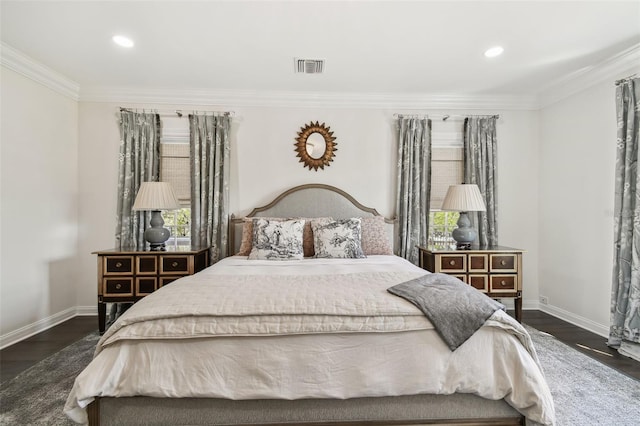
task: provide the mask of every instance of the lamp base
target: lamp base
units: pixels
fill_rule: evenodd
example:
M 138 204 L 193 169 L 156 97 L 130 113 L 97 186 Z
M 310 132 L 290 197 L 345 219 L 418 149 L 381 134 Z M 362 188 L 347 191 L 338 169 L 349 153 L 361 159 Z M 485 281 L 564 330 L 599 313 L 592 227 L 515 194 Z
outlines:
M 166 247 L 165 243 L 149 243 L 150 248 L 148 249 L 151 251 L 166 251 Z
M 452 234 L 452 238 L 456 241 L 456 249 L 470 249 L 472 244 L 476 240 L 477 232 L 470 226 L 471 224 L 466 212 L 460 212 L 459 218 L 457 222 L 457 228 L 453 230 Z
M 466 242 L 460 242 L 456 243 L 456 249 L 459 250 L 467 250 L 471 249 L 472 243 Z
M 151 226 L 145 230 L 144 235 L 145 240 L 149 243 L 150 249 L 152 251 L 166 251 L 165 242 L 170 238 L 170 231 L 162 226 L 165 224 L 160 211 L 154 210 L 151 214 L 150 224 Z

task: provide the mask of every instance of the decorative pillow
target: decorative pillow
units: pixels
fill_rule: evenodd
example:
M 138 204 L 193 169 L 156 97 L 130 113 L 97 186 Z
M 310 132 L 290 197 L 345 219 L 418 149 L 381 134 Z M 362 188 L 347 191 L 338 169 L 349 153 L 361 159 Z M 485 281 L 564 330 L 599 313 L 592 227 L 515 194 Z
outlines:
M 252 218 L 244 218 L 243 223 L 241 239 L 241 243 L 238 252 L 235 254 L 243 256 L 248 256 L 251 252 L 253 236 L 253 227 Z
M 357 218 L 338 220 L 326 219 L 312 220 L 311 225 L 313 231 L 315 258 L 365 258 L 361 245 L 361 220 Z
M 393 246 L 386 231 L 386 223 L 383 216 L 375 216 L 371 217 L 361 218 L 361 226 L 362 236 L 361 243 L 362 249 L 365 255 L 393 255 Z
M 262 218 L 253 220 L 253 240 L 252 249 L 249 255 L 249 259 L 254 260 L 294 260 L 303 258 L 303 253 L 302 238 L 305 221 L 300 219 L 290 220 L 272 220 Z
M 253 221 L 259 218 L 246 217 L 248 218 L 244 218 L 240 248 L 236 254 L 243 256 L 247 256 L 251 253 L 253 238 Z M 303 230 L 303 249 L 304 257 L 314 257 L 314 246 L 313 235 L 311 225 L 311 219 L 305 218 L 299 218 L 305 220 L 305 224 Z M 275 221 L 283 221 L 290 220 L 289 218 L 263 218 Z

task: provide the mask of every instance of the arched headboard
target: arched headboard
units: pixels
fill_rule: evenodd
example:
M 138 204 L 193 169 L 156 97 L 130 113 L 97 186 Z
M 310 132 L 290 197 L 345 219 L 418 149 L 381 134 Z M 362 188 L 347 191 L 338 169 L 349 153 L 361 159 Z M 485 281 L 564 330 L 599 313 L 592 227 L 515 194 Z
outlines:
M 265 206 L 254 208 L 246 217 L 303 217 L 307 218 L 318 217 L 332 217 L 338 219 L 342 219 L 354 217 L 362 217 L 381 216 L 376 209 L 364 206 L 353 197 L 341 189 L 325 184 L 306 184 L 291 188 L 278 196 L 271 202 Z M 229 255 L 237 253 L 240 246 L 244 217 L 237 217 L 232 214 L 229 224 Z M 384 218 L 387 225 L 387 234 L 395 249 L 396 245 L 395 220 Z

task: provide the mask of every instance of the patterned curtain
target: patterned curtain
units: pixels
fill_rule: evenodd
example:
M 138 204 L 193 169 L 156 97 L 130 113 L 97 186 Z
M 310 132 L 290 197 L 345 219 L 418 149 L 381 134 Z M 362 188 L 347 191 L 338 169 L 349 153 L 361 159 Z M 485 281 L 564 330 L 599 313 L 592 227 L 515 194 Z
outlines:
M 640 78 L 619 81 L 616 91 L 617 133 L 617 150 L 614 213 L 614 259 L 611 308 L 611 323 L 608 345 L 617 348 L 622 355 L 630 356 L 640 361 L 640 202 L 638 165 L 640 124 Z
M 132 208 L 139 188 L 142 182 L 159 180 L 161 127 L 159 115 L 155 113 L 140 113 L 121 109 L 120 116 L 120 143 L 118 189 L 117 210 L 116 215 L 117 221 L 115 233 L 116 247 L 136 249 L 145 249 L 144 231 L 150 219 L 150 212 L 133 212 Z
M 423 118 L 412 118 L 398 117 L 398 155 L 397 200 L 396 209 L 398 220 L 398 255 L 410 261 L 415 264 L 419 263 L 417 245 L 426 245 L 428 238 L 428 228 L 431 170 L 431 121 Z
M 486 212 L 469 212 L 470 223 L 478 232 L 478 246 L 493 246 L 498 244 L 497 225 L 497 202 L 496 197 L 497 189 L 496 185 L 497 153 L 496 116 L 488 116 L 486 117 L 466 117 L 464 123 L 464 183 L 478 185 L 486 206 Z
M 190 121 L 191 193 L 191 232 L 192 244 L 200 246 L 211 246 L 210 256 L 213 263 L 224 257 L 227 252 L 228 208 L 229 192 L 230 146 L 229 137 L 231 120 L 229 114 L 219 115 L 193 114 L 188 116 Z

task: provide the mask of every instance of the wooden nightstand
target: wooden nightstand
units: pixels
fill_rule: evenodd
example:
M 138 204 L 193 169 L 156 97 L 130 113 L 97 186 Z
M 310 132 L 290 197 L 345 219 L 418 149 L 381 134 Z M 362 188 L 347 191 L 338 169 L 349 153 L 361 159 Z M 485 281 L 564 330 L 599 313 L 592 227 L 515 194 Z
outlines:
M 106 303 L 134 302 L 177 279 L 201 271 L 209 265 L 209 248 L 185 247 L 178 247 L 168 247 L 166 251 L 150 251 L 118 249 L 112 249 L 93 252 L 98 255 L 98 310 L 99 330 L 101 334 L 105 331 L 106 319 Z
M 515 319 L 521 323 L 522 311 L 522 258 L 523 250 L 499 246 L 481 248 L 476 247 L 466 250 L 459 250 L 431 246 L 427 247 L 418 247 L 420 267 L 429 271 L 448 274 L 456 277 L 493 298 L 513 298 L 515 307 Z

